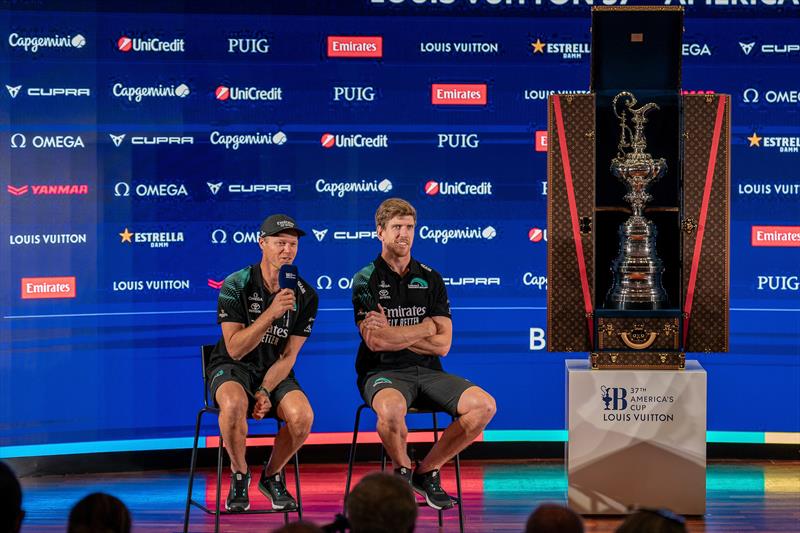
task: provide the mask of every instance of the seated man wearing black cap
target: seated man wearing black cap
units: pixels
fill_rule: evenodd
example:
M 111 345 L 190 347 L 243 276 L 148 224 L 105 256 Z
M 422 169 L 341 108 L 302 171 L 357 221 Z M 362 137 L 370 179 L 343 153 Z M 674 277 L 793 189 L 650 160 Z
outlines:
M 286 422 L 276 437 L 272 453 L 259 481 L 258 488 L 271 502 L 273 509 L 287 510 L 296 508 L 296 501 L 288 492 L 280 473 L 283 467 L 304 442 L 309 434 L 313 419 L 311 406 L 294 375 L 293 367 L 302 346 L 311 333 L 318 307 L 318 296 L 312 287 L 298 276 L 296 289 L 280 288 L 279 275 L 282 265 L 290 265 L 296 257 L 299 237 L 305 235 L 292 218 L 282 214 L 269 216 L 262 224 L 258 242 L 262 252 L 261 261 L 232 274 L 225 279 L 218 298 L 218 322 L 221 326 L 222 336 L 212 353 L 207 370 L 211 395 L 220 409 L 219 424 L 222 436 L 231 460 L 232 478 L 225 508 L 230 511 L 246 511 L 250 508 L 248 492 L 250 476 L 245 457 L 248 412 L 256 419 L 274 415 Z

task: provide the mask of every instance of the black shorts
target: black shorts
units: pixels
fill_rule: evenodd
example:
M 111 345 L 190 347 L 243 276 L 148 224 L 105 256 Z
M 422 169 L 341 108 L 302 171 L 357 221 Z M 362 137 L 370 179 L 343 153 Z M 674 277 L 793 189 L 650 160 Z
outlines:
M 249 403 L 248 412 L 249 417 L 255 404 L 254 392 L 263 383 L 263 374 L 256 374 L 243 365 L 235 363 L 221 363 L 206 370 L 209 382 L 209 390 L 213 404 L 218 407 L 215 396 L 218 389 L 225 382 L 232 381 L 239 383 L 247 394 Z M 269 399 L 272 406 L 266 417 L 275 417 L 277 406 L 286 394 L 294 390 L 303 391 L 292 372 L 288 377 L 279 383 L 270 393 Z
M 453 416 L 458 416 L 457 408 L 459 400 L 463 392 L 475 385 L 464 378 L 438 370 L 415 366 L 396 370 L 378 371 L 369 375 L 363 380 L 360 392 L 366 403 L 371 406 L 374 395 L 381 390 L 388 388 L 396 389 L 405 397 L 407 406 L 411 407 L 433 409 L 440 409 Z

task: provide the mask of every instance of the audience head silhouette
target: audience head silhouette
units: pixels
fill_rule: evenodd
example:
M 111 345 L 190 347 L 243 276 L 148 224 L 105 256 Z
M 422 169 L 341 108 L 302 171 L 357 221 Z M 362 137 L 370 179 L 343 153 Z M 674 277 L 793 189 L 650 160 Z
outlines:
M 131 529 L 131 519 L 130 514 L 125 504 L 116 497 L 103 493 L 93 493 L 80 500 L 72 509 L 69 516 L 68 533 L 129 533 Z
M 625 521 L 617 528 L 616 533 L 687 533 L 687 529 L 685 525 L 685 520 L 680 516 L 666 509 L 639 509 L 627 517 Z
M 547 503 L 539 505 L 529 517 L 526 524 L 526 533 L 583 533 L 584 529 L 582 520 L 579 515 L 567 507 L 560 505 Z
M 350 524 L 352 533 L 410 533 L 414 531 L 418 508 L 416 501 L 408 482 L 399 477 L 383 473 L 374 473 L 366 476 L 357 484 L 347 499 L 347 514 Z
M 20 484 L 15 474 L 8 465 L 0 460 L 0 494 L 3 496 L 0 499 L 0 533 L 16 533 L 20 530 L 22 521 L 25 513 L 22 510 L 22 493 Z

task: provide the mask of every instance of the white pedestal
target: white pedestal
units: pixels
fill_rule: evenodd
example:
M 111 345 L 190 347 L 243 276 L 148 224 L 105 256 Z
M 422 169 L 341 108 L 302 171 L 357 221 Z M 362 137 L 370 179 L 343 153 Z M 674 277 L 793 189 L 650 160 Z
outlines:
M 666 508 L 683 515 L 702 515 L 705 511 L 706 481 L 706 413 L 707 375 L 697 361 L 686 361 L 686 370 L 591 370 L 588 360 L 567 360 L 567 408 L 569 439 L 567 445 L 568 499 L 570 507 L 580 514 L 623 514 L 632 506 Z

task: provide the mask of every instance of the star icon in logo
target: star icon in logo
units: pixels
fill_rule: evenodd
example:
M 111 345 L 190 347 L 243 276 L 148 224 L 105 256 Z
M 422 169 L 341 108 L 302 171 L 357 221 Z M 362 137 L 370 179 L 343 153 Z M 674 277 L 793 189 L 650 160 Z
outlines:
M 119 234 L 121 238 L 121 242 L 123 243 L 125 242 L 132 243 L 131 237 L 134 235 L 134 232 L 130 232 L 126 226 L 124 232 L 119 233 Z
M 759 137 L 755 131 L 752 136 L 746 138 L 750 141 L 750 143 L 749 147 L 761 147 L 760 143 L 763 137 Z
M 530 44 L 533 48 L 533 53 L 544 53 L 544 49 L 545 45 L 539 38 L 534 42 Z

